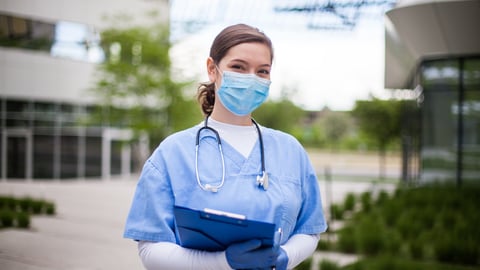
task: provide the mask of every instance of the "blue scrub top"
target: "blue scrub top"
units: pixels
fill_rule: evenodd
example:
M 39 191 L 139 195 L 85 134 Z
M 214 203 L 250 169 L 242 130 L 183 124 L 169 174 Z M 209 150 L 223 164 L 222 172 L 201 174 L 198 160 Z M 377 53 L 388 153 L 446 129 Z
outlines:
M 154 242 L 167 241 L 179 244 L 175 229 L 173 207 L 175 205 L 201 210 L 208 208 L 241 214 L 249 219 L 273 223 L 283 231 L 281 242 L 283 244 L 294 234 L 318 234 L 326 231 L 327 225 L 324 218 L 320 192 L 315 172 L 304 149 L 295 138 L 285 133 L 261 126 L 265 156 L 265 167 L 269 177 L 269 185 L 267 190 L 257 186 L 256 178 L 261 172 L 261 155 L 258 141 L 247 159 L 226 142 L 222 141 L 225 163 L 225 184 L 215 193 L 201 189 L 197 183 L 195 172 L 195 143 L 198 126 L 170 135 L 160 144 L 144 165 L 135 193 L 124 231 L 124 238 Z M 218 185 L 222 178 L 222 162 L 214 134 L 210 131 L 201 131 L 200 146 L 198 161 L 199 176 L 202 184 Z

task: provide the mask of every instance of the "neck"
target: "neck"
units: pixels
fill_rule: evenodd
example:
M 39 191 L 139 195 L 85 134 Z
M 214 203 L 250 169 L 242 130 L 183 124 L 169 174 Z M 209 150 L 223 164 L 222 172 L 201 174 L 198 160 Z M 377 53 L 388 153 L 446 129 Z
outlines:
M 244 126 L 248 126 L 252 125 L 251 116 L 249 115 L 243 116 L 239 116 L 235 115 L 223 108 L 225 110 L 223 111 L 216 109 L 218 107 L 215 107 L 210 117 L 215 120 L 224 123 L 235 125 Z

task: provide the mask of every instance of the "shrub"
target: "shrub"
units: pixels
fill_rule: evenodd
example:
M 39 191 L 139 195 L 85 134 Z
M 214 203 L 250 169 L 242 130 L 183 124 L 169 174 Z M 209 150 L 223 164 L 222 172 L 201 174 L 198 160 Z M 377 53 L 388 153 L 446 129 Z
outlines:
M 29 197 L 23 197 L 25 198 L 18 199 L 18 204 L 20 208 L 21 211 L 26 212 L 32 212 L 32 207 L 33 199 Z
M 381 190 L 378 195 L 378 197 L 376 201 L 377 205 L 382 205 L 386 202 L 388 201 L 389 197 L 389 195 L 387 191 L 383 190 Z
M 350 226 L 343 228 L 338 232 L 338 239 L 337 244 L 338 248 L 341 252 L 350 253 L 355 253 L 357 250 L 357 244 L 355 232 L 354 228 Z
M 56 209 L 54 203 L 50 202 L 46 202 L 45 205 L 45 213 L 48 215 L 55 215 L 56 213 Z
M 17 205 L 17 201 L 15 198 L 8 196 L 0 196 L 0 209 L 8 209 L 14 211 L 12 210 L 16 210 Z
M 356 198 L 354 194 L 349 192 L 345 198 L 343 208 L 344 206 L 344 210 L 349 211 L 355 210 L 354 209 L 356 202 Z
M 28 213 L 24 212 L 18 212 L 16 216 L 17 224 L 16 224 L 18 228 L 29 228 L 30 226 L 30 216 Z
M 474 265 L 479 263 L 479 254 L 480 250 L 475 240 L 469 239 L 462 239 L 461 237 L 457 237 L 449 235 L 445 235 L 445 236 L 436 240 L 434 244 L 434 248 L 435 256 L 438 261 L 448 263 Z
M 15 226 L 19 228 L 30 228 L 30 214 L 42 214 L 55 215 L 55 207 L 54 203 L 44 200 L 39 200 L 28 197 L 24 197 L 20 199 L 14 197 L 8 196 L 0 196 L 0 228 L 4 228 L 11 227 Z
M 4 209 L 0 210 L 0 227 L 5 228 L 12 227 L 14 223 L 15 215 L 15 214 L 12 210 L 8 209 Z
M 400 188 L 396 190 L 393 196 L 379 195 L 375 203 L 371 203 L 370 193 L 364 193 L 359 198 L 362 206 L 360 210 L 355 213 L 351 219 L 346 220 L 345 227 L 339 231 L 337 245 L 339 250 L 347 253 L 358 252 L 366 255 L 368 263 L 358 263 L 342 269 L 393 269 L 436 269 L 473 269 L 469 267 L 464 267 L 459 265 L 478 267 L 480 262 L 480 216 L 477 209 L 480 204 L 480 186 L 460 187 L 436 184 L 432 186 L 422 186 L 414 188 Z M 391 262 L 384 258 L 384 254 L 391 254 L 397 261 Z M 423 261 L 409 261 L 411 259 Z
M 32 201 L 31 210 L 33 214 L 42 214 L 45 202 L 42 200 L 34 200 Z
M 327 240 L 320 239 L 318 242 L 316 250 L 325 251 L 330 250 L 331 248 L 331 243 Z
M 409 250 L 410 256 L 414 259 L 422 259 L 424 256 L 424 244 L 422 241 L 418 240 L 411 240 L 409 244 Z
M 344 212 L 341 206 L 337 204 L 332 204 L 330 208 L 330 213 L 333 221 L 334 220 L 342 220 Z
M 375 255 L 380 253 L 386 246 L 384 241 L 385 237 L 384 229 L 380 223 L 372 218 L 364 218 L 358 226 L 358 233 L 356 234 L 358 241 L 360 251 L 364 254 L 369 255 Z
M 319 263 L 319 269 L 322 270 L 340 270 L 340 269 L 339 265 L 335 262 L 325 259 Z
M 364 192 L 363 194 L 362 192 L 360 199 L 361 199 L 362 209 L 365 212 L 369 212 L 371 208 L 372 205 L 371 192 Z
M 397 231 L 393 230 L 386 230 L 385 233 L 384 242 L 385 250 L 384 248 L 385 253 L 395 254 L 399 253 L 403 242 L 401 237 Z

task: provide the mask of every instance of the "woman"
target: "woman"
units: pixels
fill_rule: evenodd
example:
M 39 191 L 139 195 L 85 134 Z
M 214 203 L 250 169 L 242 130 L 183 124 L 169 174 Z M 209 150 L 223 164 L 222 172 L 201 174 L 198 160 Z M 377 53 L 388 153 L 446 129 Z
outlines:
M 316 247 L 320 235 L 327 227 L 324 219 L 319 189 L 315 173 L 303 147 L 290 135 L 258 125 L 251 117 L 251 113 L 264 102 L 268 95 L 273 57 L 272 43 L 268 37 L 257 29 L 243 24 L 238 24 L 226 28 L 218 34 L 213 43 L 206 63 L 209 82 L 200 84 L 198 98 L 206 118 L 201 124 L 170 136 L 162 142 L 145 164 L 139 180 L 125 230 L 124 236 L 138 241 L 139 254 L 145 267 L 149 269 L 268 269 L 291 269 L 310 256 Z M 248 219 L 272 223 L 283 232 L 279 241 L 274 247 L 262 247 L 257 239 L 232 244 L 224 250 L 214 252 L 184 248 L 179 244 L 173 211 L 174 205 L 196 209 L 211 208 L 245 215 Z

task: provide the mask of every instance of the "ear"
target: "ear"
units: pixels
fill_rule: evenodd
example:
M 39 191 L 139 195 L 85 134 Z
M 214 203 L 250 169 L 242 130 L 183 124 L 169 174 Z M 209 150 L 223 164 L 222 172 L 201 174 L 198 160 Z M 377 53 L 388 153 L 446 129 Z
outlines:
M 214 60 L 210 57 L 209 56 L 206 63 L 208 75 L 210 82 L 216 82 L 217 78 L 217 69 Z

